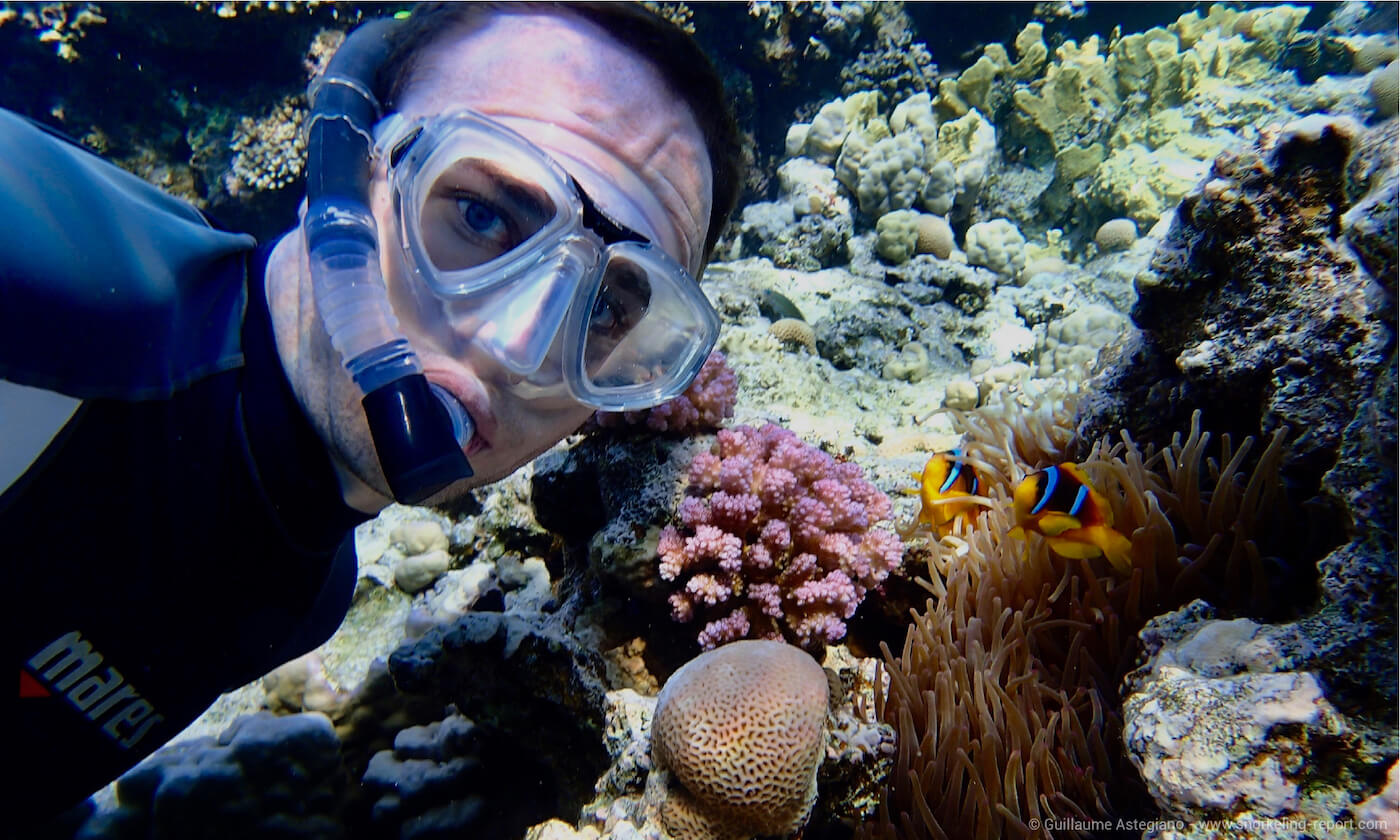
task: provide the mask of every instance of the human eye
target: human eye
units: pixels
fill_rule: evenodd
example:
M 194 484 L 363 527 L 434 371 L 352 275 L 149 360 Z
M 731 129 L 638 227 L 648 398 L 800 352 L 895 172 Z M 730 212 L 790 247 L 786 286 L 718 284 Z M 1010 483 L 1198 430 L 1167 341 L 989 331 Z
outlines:
M 602 289 L 595 301 L 590 317 L 590 332 L 599 335 L 611 336 L 619 330 L 624 314 L 614 295 L 607 289 Z
M 646 314 L 650 300 L 650 285 L 645 275 L 634 267 L 629 266 L 620 270 L 610 270 L 601 285 L 590 318 L 590 332 L 596 337 L 618 340 L 636 326 Z
M 469 234 L 481 238 L 503 251 L 515 246 L 513 227 L 504 214 L 490 203 L 470 195 L 459 195 L 456 199 L 456 210 L 461 223 Z
M 483 265 L 518 247 L 539 231 L 552 217 L 553 205 L 543 193 L 481 162 L 461 161 L 445 170 L 432 184 L 419 209 L 419 235 L 433 265 L 440 270 L 459 270 Z

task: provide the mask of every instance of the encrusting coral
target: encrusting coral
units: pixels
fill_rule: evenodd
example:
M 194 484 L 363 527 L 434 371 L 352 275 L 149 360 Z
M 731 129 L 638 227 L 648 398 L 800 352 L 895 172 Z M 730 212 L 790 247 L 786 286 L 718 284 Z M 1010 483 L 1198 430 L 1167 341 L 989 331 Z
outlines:
M 956 523 L 952 534 L 929 546 L 927 588 L 935 597 L 915 613 L 898 656 L 882 643 L 891 688 L 878 713 L 899 732 L 896 765 L 877 818 L 861 828 L 865 838 L 1049 836 L 1058 819 L 1106 816 L 1114 790 L 1133 775 L 1123 765 L 1117 688 L 1136 651 L 1136 633 L 1148 619 L 1200 592 L 1204 581 L 1257 594 L 1266 576 L 1258 541 L 1266 511 L 1277 508 L 1284 430 L 1276 432 L 1250 473 L 1243 469 L 1251 441 L 1235 449 L 1226 440 L 1219 462 L 1208 458 L 1198 413 L 1189 435 L 1160 450 L 1142 449 L 1130 439 L 1096 442 L 1079 464 L 1113 508 L 1115 527 L 1132 540 L 1131 569 L 1125 577 L 1101 559 L 1059 558 L 1039 536 L 1011 539 L 1010 488 L 1030 471 L 1074 457 L 1074 390 L 1035 399 L 1036 409 L 1023 408 L 1013 395 L 975 413 L 952 412 L 964 435 L 963 456 L 985 480 L 989 506 L 972 526 Z

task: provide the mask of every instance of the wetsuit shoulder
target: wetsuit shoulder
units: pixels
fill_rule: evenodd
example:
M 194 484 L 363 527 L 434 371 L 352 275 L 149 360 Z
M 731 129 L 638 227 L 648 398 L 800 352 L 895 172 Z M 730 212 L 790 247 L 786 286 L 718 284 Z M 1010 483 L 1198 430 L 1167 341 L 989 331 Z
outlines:
M 6 304 L 0 308 L 0 378 L 81 397 L 159 398 L 198 378 L 239 365 L 238 332 L 244 306 L 243 261 L 256 242 L 250 236 L 215 229 L 195 208 L 11 112 L 0 110 L 0 225 L 10 246 L 0 256 L 0 287 Z M 210 277 L 225 277 L 227 282 L 210 282 Z
M 222 692 L 243 684 L 324 641 L 341 622 L 355 582 L 352 526 L 367 517 L 345 508 L 327 453 L 297 403 L 277 357 L 262 284 L 266 249 L 250 250 L 250 238 L 214 231 L 196 214 L 88 160 L 58 162 L 74 153 L 32 136 L 42 153 L 18 143 L 21 158 L 56 169 L 75 163 L 77 182 L 133 212 L 114 234 L 82 203 L 5 195 L 8 184 L 46 185 L 13 169 L 17 118 L 0 113 L 0 217 L 20 215 L 27 200 L 49 215 L 46 246 L 86 229 L 126 256 L 112 259 L 105 297 L 92 258 L 0 256 L 6 307 L 0 307 L 0 377 L 77 396 L 82 404 L 30 467 L 0 495 L 0 552 L 10 559 L 13 592 L 22 594 L 12 615 L 11 648 L 19 653 L 20 699 L 6 731 L 7 750 L 24 768 L 8 812 L 23 825 L 47 819 L 95 791 L 181 730 Z M 34 321 L 19 342 L 5 332 Z

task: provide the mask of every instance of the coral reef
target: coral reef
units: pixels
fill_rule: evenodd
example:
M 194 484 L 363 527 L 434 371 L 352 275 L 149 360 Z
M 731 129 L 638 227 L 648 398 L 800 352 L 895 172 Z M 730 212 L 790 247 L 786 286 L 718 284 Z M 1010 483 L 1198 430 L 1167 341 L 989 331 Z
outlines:
M 82 40 L 87 28 L 103 25 L 108 21 L 102 14 L 98 5 L 91 3 L 54 2 L 25 4 L 20 10 L 7 6 L 0 10 L 0 26 L 15 20 L 35 33 L 39 43 L 52 44 L 55 54 L 65 62 L 73 62 L 81 58 L 76 45 Z
M 796 318 L 782 318 L 772 323 L 769 328 L 769 332 L 780 341 L 786 344 L 804 347 L 813 353 L 817 352 L 815 333 L 811 327 L 804 320 Z
M 1357 749 L 1357 737 L 1341 713 L 1327 700 L 1320 676 L 1293 664 L 1306 659 L 1306 642 L 1287 625 L 1260 625 L 1246 619 L 1211 620 L 1213 610 L 1200 601 L 1156 619 L 1141 632 L 1151 659 L 1128 678 L 1128 693 L 1124 709 L 1124 740 L 1131 760 L 1164 812 L 1194 825 L 1204 813 L 1228 813 L 1259 818 L 1306 819 L 1319 836 L 1350 836 L 1343 825 L 1327 829 L 1338 809 L 1350 804 L 1307 760 L 1319 750 L 1336 754 Z M 1383 756 L 1367 755 L 1363 754 L 1348 759 L 1374 762 Z
M 1090 368 L 1097 359 L 1102 348 L 1110 346 L 1125 333 L 1129 326 L 1126 318 L 1114 310 L 1097 304 L 1090 304 L 1065 316 L 1045 323 L 1045 333 L 1039 339 L 1037 349 L 1038 353 L 1037 374 L 1048 379 L 1058 372 Z
M 931 254 L 941 259 L 948 259 L 951 255 L 954 245 L 954 232 L 944 217 L 928 214 L 920 214 L 916 224 L 917 234 L 914 253 Z
M 746 425 L 721 431 L 713 451 L 696 455 L 690 466 L 688 494 L 677 510 L 679 523 L 662 530 L 658 544 L 661 578 L 680 584 L 670 601 L 676 621 L 706 620 L 697 640 L 706 649 L 743 637 L 788 639 L 807 648 L 842 639 L 849 619 L 868 590 L 877 587 L 901 562 L 903 548 L 893 532 L 878 527 L 891 516 L 889 499 L 866 480 L 857 464 L 837 461 L 784 428 L 770 424 L 758 429 Z
M 488 806 L 480 792 L 488 770 L 477 754 L 480 735 L 476 726 L 461 715 L 449 715 L 440 721 L 403 729 L 395 736 L 392 749 L 379 751 L 370 759 L 362 779 L 365 795 L 371 799 L 370 820 L 378 832 L 408 837 L 482 830 L 482 813 Z
M 823 60 L 832 57 L 832 47 L 851 43 L 860 37 L 862 25 L 879 4 L 864 2 L 790 2 L 786 0 L 756 0 L 748 4 L 748 14 L 760 22 L 768 37 L 761 42 L 765 57 L 787 75 L 798 72 L 796 59 Z
M 913 39 L 913 34 L 906 29 L 882 38 L 877 44 L 862 51 L 840 69 L 842 96 L 861 91 L 878 90 L 890 101 L 898 101 L 919 93 L 928 93 L 935 89 L 938 68 L 926 44 Z
M 516 771 L 535 777 L 539 782 L 533 798 L 546 813 L 571 813 L 590 797 L 594 781 L 608 762 L 602 746 L 605 665 L 599 653 L 583 646 L 569 631 L 571 609 L 546 614 L 526 610 L 501 613 L 475 611 L 427 631 L 423 636 L 398 648 L 389 659 L 389 670 L 400 692 L 441 699 L 442 705 L 453 704 L 476 723 L 510 738 Z
M 1183 425 L 1193 406 L 1212 406 L 1211 425 L 1238 435 L 1256 433 L 1261 419 L 1307 432 L 1292 453 L 1289 469 L 1310 473 L 1313 484 L 1333 458 L 1353 409 L 1388 356 L 1394 335 L 1377 313 L 1387 305 L 1349 251 L 1334 238 L 1349 205 L 1344 180 L 1348 160 L 1364 130 L 1351 119 L 1316 116 L 1265 132 L 1257 148 L 1218 156 L 1204 184 L 1183 203 L 1149 270 L 1137 276 L 1138 301 L 1131 315 L 1143 334 L 1130 367 L 1110 368 L 1099 391 L 1103 396 L 1085 421 L 1097 428 L 1127 427 L 1160 438 L 1164 428 Z
M 1005 219 L 995 219 L 970 226 L 966 233 L 964 246 L 969 264 L 986 266 L 997 273 L 1013 280 L 1017 279 L 1025 264 L 1025 240 L 1014 224 Z
M 928 589 L 936 596 L 915 618 L 899 655 L 884 650 L 893 685 L 880 716 L 899 728 L 899 758 L 878 819 L 864 829 L 872 837 L 998 836 L 1007 832 L 1047 836 L 1058 819 L 1108 813 L 1114 796 L 1132 792 L 1115 773 L 1121 722 L 1117 709 L 1117 681 L 1133 658 L 1135 633 L 1148 618 L 1199 591 L 1267 592 L 1270 571 L 1259 559 L 1273 544 L 1275 520 L 1282 510 L 1278 476 L 1283 437 L 1276 434 L 1245 482 L 1236 479 L 1249 446 L 1223 449 L 1220 461 L 1204 459 L 1205 440 L 1198 426 L 1161 452 L 1139 449 L 1129 437 L 1111 448 L 1106 440 L 1095 445 L 1081 466 L 1112 507 L 1114 526 L 1132 539 L 1131 574 L 1126 579 L 1109 570 L 1104 560 L 1059 560 L 1046 542 L 1009 540 L 1008 488 L 1035 467 L 1059 462 L 1076 442 L 1072 424 L 1078 399 L 1073 393 L 1038 395 L 1036 412 L 1023 409 L 1004 391 L 1000 403 L 957 418 L 965 433 L 964 453 L 986 481 L 991 506 L 974 524 L 930 545 Z
M 1094 240 L 1096 246 L 1102 251 L 1122 250 L 1131 247 L 1138 237 L 1138 231 L 1136 223 L 1132 219 L 1124 218 L 1118 218 L 1104 222 L 1095 233 Z
M 674 770 L 652 766 L 659 685 L 678 685 L 699 641 L 730 653 L 747 634 L 821 647 L 840 684 L 823 702 L 818 769 L 801 765 L 804 836 L 906 837 L 1071 836 L 1060 817 L 1178 819 L 1155 837 L 1206 840 L 1208 821 L 1231 820 L 1242 837 L 1288 837 L 1295 820 L 1393 837 L 1397 746 L 1395 304 L 1398 259 L 1394 5 L 1272 6 L 1178 8 L 1042 4 L 1002 32 L 976 37 L 961 10 L 881 3 L 652 4 L 716 53 L 751 140 L 748 200 L 701 279 L 724 324 L 717 349 L 688 394 L 654 411 L 596 418 L 626 435 L 585 429 L 509 478 L 441 511 L 392 507 L 356 535 L 362 570 L 352 612 L 333 643 L 222 700 L 207 721 L 116 788 L 80 835 L 90 839 L 207 833 L 625 839 L 664 837 Z M 229 224 L 270 234 L 294 216 L 300 90 L 368 6 L 206 3 L 147 7 L 29 4 L 0 12 L 8 106 L 62 129 Z M 1132 574 L 1054 555 L 1043 539 L 1005 540 L 1009 488 L 1029 470 L 1067 460 L 1082 464 L 1133 545 Z M 988 482 L 981 519 L 901 544 L 879 520 L 912 518 L 918 501 L 893 495 L 936 450 L 966 450 Z M 751 720 L 790 709 L 753 691 L 723 705 Z M 901 553 L 924 569 L 925 590 L 897 568 Z M 831 472 L 804 478 L 777 451 Z M 1101 355 L 1097 376 L 1061 392 L 1046 380 L 1078 381 Z M 252 41 L 260 45 L 260 73 L 238 65 Z M 702 716 L 690 709 L 667 718 L 673 732 Z M 230 760 L 236 741 L 256 765 Z M 668 621 L 677 608 L 701 624 Z
M 883 214 L 877 219 L 875 251 L 884 260 L 896 264 L 905 262 L 916 252 L 918 237 L 918 213 L 912 210 L 904 209 Z

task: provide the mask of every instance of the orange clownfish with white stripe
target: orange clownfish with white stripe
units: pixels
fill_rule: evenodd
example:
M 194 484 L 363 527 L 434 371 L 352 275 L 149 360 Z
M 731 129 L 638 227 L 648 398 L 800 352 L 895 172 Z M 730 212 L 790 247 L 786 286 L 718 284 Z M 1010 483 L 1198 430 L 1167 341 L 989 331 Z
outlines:
M 1092 558 L 1103 554 L 1118 573 L 1125 576 L 1131 573 L 1131 541 L 1113 528 L 1113 515 L 1106 499 L 1094 489 L 1082 468 L 1072 463 L 1065 463 L 1029 474 L 1013 491 L 1013 507 L 1017 524 L 1010 535 L 1024 538 L 1026 530 L 1042 534 L 1056 553 L 1068 558 Z
M 960 449 L 935 453 L 927 462 L 921 474 L 911 474 L 920 484 L 918 492 L 922 505 L 918 517 L 906 530 L 908 537 L 921 522 L 927 524 L 938 537 L 944 536 L 952 532 L 954 522 L 960 520 L 966 525 L 971 526 L 980 505 L 980 479 L 971 465 L 955 459 L 963 457 Z

